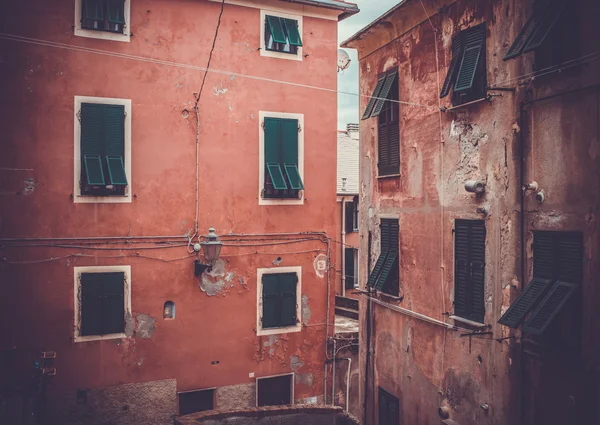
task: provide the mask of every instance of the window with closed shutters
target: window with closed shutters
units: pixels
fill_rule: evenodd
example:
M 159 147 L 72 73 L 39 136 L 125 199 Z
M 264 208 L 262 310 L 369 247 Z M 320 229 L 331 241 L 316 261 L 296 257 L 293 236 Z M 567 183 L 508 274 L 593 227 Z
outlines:
M 390 295 L 399 296 L 399 221 L 396 219 L 381 219 L 381 253 L 374 267 L 369 276 L 367 283 L 368 286 L 381 291 Z
M 398 100 L 399 96 L 398 79 L 397 70 L 394 69 L 388 73 L 379 99 L 375 105 L 372 116 L 378 116 L 378 175 L 383 176 L 396 175 L 400 173 L 400 143 L 399 106 Z
M 486 235 L 485 222 L 481 220 L 456 220 L 454 232 L 455 250 L 455 257 L 454 266 L 455 270 L 454 307 L 454 315 L 480 323 L 484 323 L 485 313 L 484 293 L 485 281 L 485 243 Z
M 262 329 L 296 326 L 297 322 L 297 288 L 298 278 L 296 273 L 280 273 L 274 274 L 263 274 L 262 279 Z
M 125 274 L 122 272 L 109 272 L 105 273 L 80 273 L 80 298 L 81 320 L 79 334 L 82 336 L 97 336 L 123 333 L 125 329 L 125 324 L 124 320 L 125 312 L 124 294 L 125 280 Z

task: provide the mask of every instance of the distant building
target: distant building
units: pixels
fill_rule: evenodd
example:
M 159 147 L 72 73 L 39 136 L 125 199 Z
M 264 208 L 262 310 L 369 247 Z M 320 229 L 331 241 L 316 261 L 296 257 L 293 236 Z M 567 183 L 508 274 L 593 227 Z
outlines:
M 599 154 L 600 88 L 598 1 L 548 1 L 404 0 L 341 45 L 358 50 L 360 69 L 360 244 L 360 330 L 361 396 L 364 424 L 554 425 L 600 423 L 600 329 L 599 255 L 600 241 L 597 217 L 600 200 Z
M 3 299 L 0 383 L 0 423 L 97 424 L 171 424 L 173 416 L 211 409 L 244 409 L 276 404 L 323 403 L 332 383 L 329 341 L 333 336 L 336 243 L 336 93 L 308 87 L 336 90 L 337 21 L 359 11 L 354 4 L 336 0 L 257 1 L 243 0 L 81 0 L 62 2 L 35 1 L 6 3 L 0 21 L 1 126 L 4 132 L 0 144 L 0 279 Z M 223 244 L 219 259 L 210 264 L 199 249 L 210 226 L 215 228 Z M 210 70 L 203 81 L 211 52 Z

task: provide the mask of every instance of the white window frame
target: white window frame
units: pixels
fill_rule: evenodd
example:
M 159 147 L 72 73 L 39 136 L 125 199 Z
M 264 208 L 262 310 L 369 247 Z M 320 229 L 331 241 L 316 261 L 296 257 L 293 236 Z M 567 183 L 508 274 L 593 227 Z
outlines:
M 101 97 L 75 96 L 74 101 L 74 180 L 73 199 L 74 203 L 132 203 L 132 172 L 131 143 L 132 139 L 131 135 L 132 105 L 131 99 L 109 98 Z M 124 166 L 128 184 L 125 188 L 125 195 L 100 196 L 86 196 L 81 194 L 80 180 L 81 178 L 81 133 L 80 112 L 82 103 L 108 104 L 117 105 L 123 105 L 125 110 L 124 143 Z
M 74 25 L 74 35 L 89 38 L 126 42 L 130 42 L 130 10 L 131 0 L 125 0 L 124 5 L 124 10 L 125 24 L 123 28 L 123 34 L 97 30 L 82 29 L 81 24 L 82 0 L 75 0 Z
M 265 32 L 266 20 L 266 15 L 284 18 L 293 19 L 298 21 L 298 29 L 303 43 L 304 43 L 302 15 L 298 15 L 279 12 L 277 11 L 261 9 L 260 14 L 260 56 L 298 61 L 303 61 L 303 47 L 299 46 L 296 54 L 287 53 L 272 51 L 266 49 L 266 36 Z
M 124 287 L 124 305 L 125 315 L 131 314 L 131 266 L 127 265 L 123 266 L 96 266 L 74 267 L 74 342 L 81 342 L 127 338 L 125 332 L 121 333 L 102 335 L 94 335 L 84 336 L 80 335 L 81 320 L 80 311 L 81 306 L 79 300 L 80 276 L 83 273 L 100 273 L 123 272 L 125 276 Z
M 301 295 L 302 279 L 302 266 L 297 266 L 295 267 L 257 268 L 257 322 L 256 326 L 257 336 L 268 335 L 272 335 L 297 332 L 301 331 L 302 327 Z M 262 329 L 262 296 L 263 290 L 262 277 L 266 274 L 281 274 L 283 273 L 295 273 L 298 279 L 296 287 L 296 312 L 297 324 L 293 326 L 282 327 L 278 328 L 272 328 Z
M 304 205 L 304 190 L 300 191 L 299 199 L 280 199 L 264 198 L 263 194 L 265 183 L 265 135 L 264 124 L 265 118 L 273 118 L 296 119 L 300 127 L 298 135 L 298 170 L 304 184 L 306 187 L 306 182 L 304 178 L 304 114 L 275 112 L 259 111 L 259 186 L 258 195 L 259 205 Z
M 294 405 L 295 400 L 295 372 L 286 373 L 261 377 L 256 378 L 255 387 L 256 387 L 255 394 L 255 401 L 256 407 L 259 407 L 258 404 L 259 381 L 271 378 L 275 378 L 283 376 L 291 376 L 291 381 L 290 383 L 291 387 L 291 391 L 290 395 L 291 401 L 290 405 Z

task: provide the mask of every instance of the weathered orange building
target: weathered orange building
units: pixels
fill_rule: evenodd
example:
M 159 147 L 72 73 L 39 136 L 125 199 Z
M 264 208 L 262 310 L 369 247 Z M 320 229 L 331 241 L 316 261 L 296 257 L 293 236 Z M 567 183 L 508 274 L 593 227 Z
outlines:
M 232 1 L 81 0 L 62 2 L 14 2 L 6 6 L 0 18 L 1 125 L 4 130 L 0 148 L 0 279 L 2 290 L 2 358 L 0 415 L 17 424 L 23 411 L 49 423 L 169 423 L 174 415 L 209 409 L 241 408 L 269 404 L 322 402 L 327 389 L 327 340 L 333 336 L 334 277 L 331 270 L 336 248 L 330 241 L 336 233 L 336 62 L 338 20 L 358 11 L 355 5 L 336 0 Z M 219 259 L 206 271 L 200 246 L 209 227 L 214 227 L 223 244 Z
M 361 398 L 364 424 L 572 424 L 599 423 L 600 349 L 596 338 L 599 328 L 597 281 L 599 274 L 598 249 L 600 102 L 598 2 L 539 1 L 405 0 L 341 45 L 359 50 L 361 109 L 360 146 L 360 284 L 364 292 L 360 305 Z

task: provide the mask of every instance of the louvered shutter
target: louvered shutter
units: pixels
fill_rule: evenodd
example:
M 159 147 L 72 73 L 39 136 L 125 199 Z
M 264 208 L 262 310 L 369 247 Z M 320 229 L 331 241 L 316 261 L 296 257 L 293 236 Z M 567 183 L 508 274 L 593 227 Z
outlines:
M 455 225 L 455 292 L 454 301 L 455 315 L 482 323 L 485 317 L 484 289 L 485 285 L 485 239 L 486 235 L 485 224 L 484 220 L 456 220 Z
M 298 21 L 291 19 L 286 18 L 282 18 L 287 34 L 290 45 L 301 47 L 302 43 L 301 37 L 299 32 Z
M 563 13 L 568 3 L 568 0 L 553 0 L 543 17 L 536 26 L 529 40 L 523 50 L 524 54 L 541 46 L 552 29 Z
M 84 178 L 82 183 L 92 185 L 105 185 L 105 177 L 103 169 L 102 160 L 104 151 L 103 147 L 104 143 L 104 109 L 105 105 L 100 104 L 82 103 L 80 112 L 81 122 L 81 129 L 80 144 L 82 171 Z
M 541 19 L 543 18 L 543 14 L 536 13 L 534 12 L 523 27 L 513 43 L 510 47 L 503 59 L 504 60 L 508 60 L 517 57 L 523 53 L 525 46 L 533 34 L 539 24 Z
M 104 0 L 82 0 L 84 5 L 83 10 L 84 11 L 83 18 L 86 19 L 98 21 L 104 21 Z
M 397 69 L 393 69 L 386 73 L 386 78 L 381 91 L 379 95 L 379 98 L 376 103 L 371 116 L 375 117 L 379 115 L 383 109 L 386 102 L 390 94 L 390 91 L 397 79 Z
M 454 287 L 454 314 L 457 316 L 467 318 L 469 314 L 469 227 L 467 221 L 457 220 L 455 223 L 455 251 L 454 255 L 455 257 L 454 266 L 455 270 Z
M 484 291 L 485 283 L 485 247 L 486 231 L 484 221 L 472 221 L 470 231 L 470 258 L 471 262 L 470 267 L 471 288 L 470 319 L 480 323 L 484 323 L 485 309 Z
M 381 176 L 389 174 L 390 166 L 390 136 L 389 127 L 384 125 L 378 125 L 378 174 Z
M 345 248 L 344 251 L 345 260 L 344 264 L 345 288 L 348 289 L 353 289 L 355 285 L 355 281 L 354 270 L 355 266 L 354 261 L 354 248 Z
M 124 273 L 115 272 L 117 273 L 83 273 L 80 275 L 81 293 L 81 324 L 80 333 L 82 336 L 105 335 L 124 332 Z
M 556 269 L 557 265 L 556 233 L 552 232 L 535 232 L 534 237 L 533 252 L 534 256 L 533 261 L 533 276 L 545 279 L 555 279 L 557 273 Z
M 297 190 L 301 190 L 305 188 L 298 170 L 298 134 L 299 124 L 297 119 L 281 119 L 281 134 L 280 139 L 282 140 L 283 148 L 283 163 L 279 163 L 285 171 L 290 188 Z
M 462 54 L 461 63 L 456 78 L 456 82 L 454 88 L 454 92 L 466 91 L 470 90 L 473 86 L 477 72 L 482 68 L 478 65 L 485 49 L 486 33 L 485 23 L 472 28 L 465 30 L 461 32 Z
M 388 281 L 395 273 L 394 267 L 397 267 L 398 249 L 390 249 L 386 258 L 379 277 L 375 285 L 374 284 L 375 289 L 380 290 L 385 286 Z M 392 286 L 394 282 L 391 282 Z
M 454 36 L 452 40 L 452 44 L 451 48 L 452 52 L 452 57 L 450 65 L 440 94 L 440 98 L 444 98 L 448 95 L 453 84 L 455 80 L 459 65 L 460 64 L 462 47 L 460 33 Z
M 124 317 L 124 288 L 125 280 L 124 273 L 104 273 L 104 280 L 105 293 L 104 304 L 104 332 L 107 334 L 123 333 L 125 328 Z
M 583 278 L 583 241 L 581 233 L 573 232 L 561 233 L 558 242 L 557 252 L 558 258 L 558 270 L 557 279 L 564 282 L 568 282 L 578 284 L 582 282 Z
M 267 15 L 266 18 L 269 30 L 271 34 L 272 38 L 274 42 L 279 43 L 286 44 L 287 40 L 283 28 L 283 24 L 281 18 L 274 16 Z
M 378 259 L 374 267 L 369 276 L 367 284 L 370 287 L 374 287 L 383 268 L 388 252 L 382 252 L 378 258 Z
M 390 293 L 397 294 L 399 290 L 398 273 L 399 237 L 399 221 L 396 219 L 381 219 L 381 252 L 387 252 L 386 257 L 382 265 L 380 274 L 374 284 L 375 289 L 384 291 Z
M 115 24 L 121 24 L 121 25 L 125 24 L 124 7 L 124 0 L 107 0 L 107 17 L 109 22 Z
M 127 185 L 127 179 L 124 167 L 124 157 L 125 125 L 124 121 L 125 117 L 124 105 L 103 105 L 104 133 L 103 158 L 106 162 L 106 166 L 110 184 L 119 185 Z
M 376 103 L 385 82 L 386 78 L 386 74 L 383 74 L 378 77 L 378 80 L 371 97 L 369 101 L 362 117 L 362 120 L 370 118 L 374 107 Z
M 388 140 L 389 146 L 388 150 L 389 154 L 389 174 L 399 174 L 400 170 L 400 130 L 398 121 L 392 121 L 389 126 L 389 136 Z
M 262 279 L 262 328 L 271 328 L 279 326 L 280 315 L 281 317 L 279 302 L 279 298 L 278 277 L 274 274 L 263 274 Z
M 523 331 L 529 333 L 538 335 L 542 334 L 563 307 L 578 288 L 578 284 L 566 282 L 556 281 L 548 293 L 533 312 L 523 327 Z
M 297 322 L 296 313 L 297 301 L 296 297 L 297 275 L 294 273 L 286 273 L 282 274 L 278 274 L 279 286 L 278 285 L 281 307 L 281 313 L 279 326 L 295 326 Z
M 271 183 L 274 189 L 283 190 L 287 189 L 287 185 L 284 177 L 282 164 L 283 156 L 282 129 L 282 120 L 277 118 L 270 118 L 266 117 L 264 120 L 264 140 L 265 176 L 265 186 Z
M 534 278 L 524 289 L 517 299 L 515 301 L 498 321 L 501 324 L 512 328 L 516 328 L 522 323 L 526 316 L 539 302 L 551 287 L 552 281 L 548 279 L 538 278 Z

